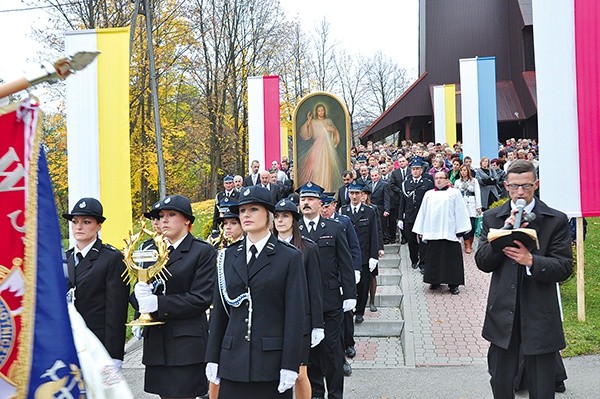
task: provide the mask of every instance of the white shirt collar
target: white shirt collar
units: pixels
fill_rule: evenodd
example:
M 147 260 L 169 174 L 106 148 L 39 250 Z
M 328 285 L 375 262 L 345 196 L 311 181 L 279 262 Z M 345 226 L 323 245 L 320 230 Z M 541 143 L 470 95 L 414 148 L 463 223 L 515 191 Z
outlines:
M 172 246 L 173 246 L 175 250 L 187 236 L 187 234 L 175 242 L 174 243 L 170 243 L 170 242 L 167 238 L 166 240 L 168 245 L 167 246 L 171 245 Z
M 308 229 L 309 225 L 309 223 L 313 220 L 315 229 L 319 222 L 320 215 L 317 215 L 316 218 L 312 219 L 310 219 L 305 216 L 303 216 L 303 220 L 305 225 Z
M 85 258 L 97 240 L 98 239 L 95 239 L 89 244 L 81 250 L 78 249 L 76 245 L 74 248 L 74 256 L 75 256 L 79 253 L 81 253 L 84 258 Z
M 247 235 L 245 239 L 246 241 L 247 258 L 247 262 L 249 262 L 252 255 L 250 248 L 253 244 L 255 246 L 257 250 L 256 257 L 258 257 L 270 238 L 271 237 L 271 233 L 269 233 L 262 239 L 257 242 L 253 243 L 249 239 Z

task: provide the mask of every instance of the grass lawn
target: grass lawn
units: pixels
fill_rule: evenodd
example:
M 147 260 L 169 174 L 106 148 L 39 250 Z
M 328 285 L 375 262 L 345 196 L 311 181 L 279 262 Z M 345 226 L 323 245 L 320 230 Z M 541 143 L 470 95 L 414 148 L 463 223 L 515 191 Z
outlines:
M 579 322 L 577 316 L 576 272 L 574 271 L 573 276 L 566 282 L 561 285 L 561 291 L 564 314 L 564 326 L 567 342 L 567 347 L 563 352 L 563 356 L 575 356 L 585 354 L 600 354 L 600 218 L 587 218 L 588 226 L 585 244 L 585 296 L 586 322 Z

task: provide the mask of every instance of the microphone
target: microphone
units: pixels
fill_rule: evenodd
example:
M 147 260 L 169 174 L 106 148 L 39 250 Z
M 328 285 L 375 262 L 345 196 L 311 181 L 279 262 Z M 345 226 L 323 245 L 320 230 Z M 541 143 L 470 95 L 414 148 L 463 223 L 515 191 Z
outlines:
M 536 214 L 532 212 L 533 213 L 529 213 L 523 216 L 523 222 L 530 222 L 536 219 Z
M 520 228 L 522 222 L 523 212 L 526 205 L 526 201 L 522 198 L 517 200 L 515 204 L 517 208 L 518 212 L 515 216 L 514 228 L 516 229 Z

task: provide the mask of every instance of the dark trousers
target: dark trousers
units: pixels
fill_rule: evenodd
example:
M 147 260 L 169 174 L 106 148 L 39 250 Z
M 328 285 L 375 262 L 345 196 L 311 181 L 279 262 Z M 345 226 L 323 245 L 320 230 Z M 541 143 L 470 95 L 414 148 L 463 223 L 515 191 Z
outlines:
M 517 328 L 514 328 L 510 343 L 508 349 L 503 349 L 491 343 L 488 353 L 488 370 L 491 376 L 490 382 L 493 394 L 495 399 L 512 399 L 515 397 L 514 384 L 519 366 L 520 335 Z M 555 398 L 555 381 L 556 365 L 555 358 L 556 352 L 551 352 L 545 354 L 524 356 L 530 399 L 550 399 Z
M 354 314 L 352 310 L 344 313 L 344 317 L 343 328 L 342 339 L 343 347 L 344 349 L 350 346 L 355 346 L 354 333 Z
M 356 287 L 357 289 L 357 302 L 355 314 L 363 316 L 364 315 L 370 287 L 371 281 L 371 274 L 369 270 L 369 264 L 365 265 L 362 265 L 361 273 L 361 277 L 359 282 Z
M 390 209 L 390 213 L 388 217 L 387 218 L 387 222 L 388 236 L 390 240 L 390 242 L 396 242 L 397 232 L 398 207 L 393 207 L 391 208 Z
M 240 382 L 223 379 L 221 379 L 219 391 L 219 398 L 224 399 L 237 399 L 241 398 L 252 399 L 292 399 L 292 395 L 293 389 L 289 389 L 282 394 L 278 392 L 279 381 L 255 382 Z
M 413 226 L 414 228 L 414 223 L 404 223 L 404 231 L 407 241 L 409 249 L 409 253 L 412 264 L 418 264 L 422 268 L 424 267 L 426 254 L 426 248 L 425 244 L 418 242 L 417 238 L 417 234 L 412 232 Z
M 323 340 L 320 344 L 310 350 L 309 357 L 308 374 L 311 385 L 313 397 L 325 397 L 325 392 L 324 377 L 327 384 L 328 399 L 342 399 L 344 378 L 343 372 L 344 354 L 344 350 L 341 339 L 343 320 L 343 309 L 338 309 L 324 312 L 324 324 L 325 336 Z

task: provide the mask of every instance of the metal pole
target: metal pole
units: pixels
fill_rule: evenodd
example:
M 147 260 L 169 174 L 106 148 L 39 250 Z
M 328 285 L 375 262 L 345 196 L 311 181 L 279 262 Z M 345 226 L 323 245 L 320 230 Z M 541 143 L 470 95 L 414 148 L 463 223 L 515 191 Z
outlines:
M 162 141 L 158 100 L 157 89 L 155 64 L 155 60 L 153 48 L 152 19 L 152 13 L 149 7 L 149 0 L 144 0 L 144 10 L 146 18 L 146 32 L 149 57 L 150 77 L 150 83 L 153 107 L 157 154 L 159 187 L 159 195 L 161 200 L 166 197 L 166 188 L 164 162 L 163 156 Z
M 140 0 L 135 0 L 134 11 L 131 23 L 130 32 L 129 54 L 129 56 L 130 62 L 132 57 L 133 49 L 133 44 L 136 26 L 136 24 L 137 18 L 139 14 Z

